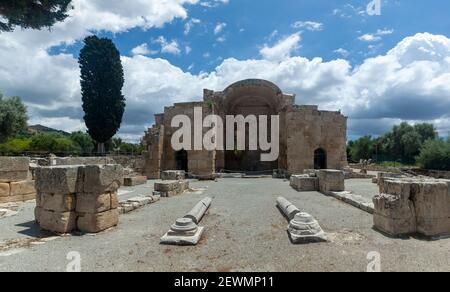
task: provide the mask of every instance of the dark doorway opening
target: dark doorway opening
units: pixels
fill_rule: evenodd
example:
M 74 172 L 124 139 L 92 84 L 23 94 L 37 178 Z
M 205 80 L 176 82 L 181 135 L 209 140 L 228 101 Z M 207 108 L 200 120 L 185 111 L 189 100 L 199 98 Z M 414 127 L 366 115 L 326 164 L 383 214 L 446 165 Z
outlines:
M 314 169 L 327 169 L 327 158 L 325 150 L 321 148 L 318 148 L 314 153 Z
M 188 152 L 185 150 L 181 150 L 177 152 L 176 153 L 176 158 L 177 170 L 182 170 L 188 173 Z

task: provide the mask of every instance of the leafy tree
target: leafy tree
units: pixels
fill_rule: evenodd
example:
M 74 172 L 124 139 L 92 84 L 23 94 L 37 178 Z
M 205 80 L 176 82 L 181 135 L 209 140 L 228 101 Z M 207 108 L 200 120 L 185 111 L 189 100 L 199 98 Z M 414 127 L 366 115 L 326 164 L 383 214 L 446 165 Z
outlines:
M 95 145 L 95 143 L 89 135 L 83 132 L 79 131 L 80 132 L 74 132 L 70 135 L 70 139 L 79 146 L 80 150 L 83 154 L 87 154 L 91 153 L 94 149 Z
M 450 170 L 450 138 L 446 141 L 442 140 L 429 140 L 425 143 L 421 149 L 420 155 L 417 158 L 417 163 L 422 167 L 427 169 L 438 170 Z
M 416 156 L 420 153 L 420 149 L 426 141 L 436 139 L 438 136 L 433 124 L 419 124 L 412 126 L 405 122 L 398 125 L 394 126 L 392 130 L 380 138 L 382 152 L 396 160 L 407 162 L 413 162 Z
M 0 31 L 12 31 L 16 25 L 23 28 L 40 29 L 44 27 L 51 27 L 57 22 L 62 21 L 68 17 L 67 11 L 68 11 L 71 0 L 0 0 L 0 15 L 4 19 L 0 18 Z
M 351 144 L 350 152 L 350 156 L 353 161 L 358 161 L 362 159 L 371 159 L 374 153 L 374 141 L 371 136 L 364 136 L 355 141 L 354 140 Z
M 90 36 L 85 39 L 85 45 L 80 54 L 79 61 L 81 72 L 81 80 L 83 109 L 85 113 L 84 119 L 90 136 L 98 143 L 98 152 L 105 153 L 104 144 L 114 136 L 120 127 L 125 107 L 125 99 L 122 93 L 124 78 L 123 69 L 120 58 L 120 54 L 112 41 L 106 38 L 99 38 L 95 36 Z
M 35 151 L 50 152 L 58 154 L 58 153 L 73 152 L 80 152 L 80 147 L 70 139 L 63 136 L 59 134 L 47 133 L 41 133 L 35 135 L 31 138 L 30 149 L 31 151 Z
M 26 129 L 27 123 L 27 111 L 25 106 L 19 97 L 4 98 L 2 94 L 0 94 L 0 144 L 8 140 L 6 139 L 13 137 Z
M 0 144 L 0 154 L 5 155 L 14 155 L 21 154 L 29 150 L 31 142 L 31 139 L 27 138 L 18 138 L 10 140 L 3 144 Z

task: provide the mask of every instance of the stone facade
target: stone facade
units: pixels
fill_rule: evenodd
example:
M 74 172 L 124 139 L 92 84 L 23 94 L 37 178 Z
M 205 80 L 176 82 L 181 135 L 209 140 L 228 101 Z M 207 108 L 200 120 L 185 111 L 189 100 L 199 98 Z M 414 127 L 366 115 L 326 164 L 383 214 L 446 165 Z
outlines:
M 301 173 L 306 169 L 342 169 L 347 166 L 346 145 L 347 118 L 339 112 L 325 111 L 319 110 L 317 106 L 295 105 L 295 95 L 283 93 L 275 84 L 264 80 L 250 79 L 234 83 L 223 91 L 204 90 L 202 102 L 179 103 L 165 108 L 164 113 L 155 116 L 155 125 L 146 132 L 143 141 L 146 148 L 144 174 L 150 179 L 159 179 L 162 171 L 175 169 L 187 171 L 191 175 L 208 178 L 216 172 L 223 170 L 242 172 L 284 170 L 291 174 Z M 171 123 L 173 117 L 180 114 L 188 115 L 193 121 L 194 107 L 202 107 L 203 117 L 210 114 L 218 115 L 224 120 L 227 115 L 259 116 L 264 115 L 278 115 L 280 120 L 280 129 L 279 138 L 280 142 L 279 159 L 273 162 L 260 162 L 261 151 L 174 151 L 171 146 L 171 136 L 178 129 L 172 128 Z M 203 134 L 211 130 L 203 127 Z
M 29 158 L 21 157 L 0 157 L 0 204 L 5 203 L 26 201 L 35 199 L 36 196 L 35 183 L 31 176 L 30 167 L 30 162 Z

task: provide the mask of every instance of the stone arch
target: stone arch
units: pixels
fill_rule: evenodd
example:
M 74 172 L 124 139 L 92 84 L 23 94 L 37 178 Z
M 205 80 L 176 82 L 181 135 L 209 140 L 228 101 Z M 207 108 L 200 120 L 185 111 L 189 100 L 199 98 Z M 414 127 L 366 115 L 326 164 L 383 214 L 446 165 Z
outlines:
M 265 80 L 257 79 L 247 79 L 235 83 L 226 88 L 223 92 L 223 103 L 225 115 L 242 115 L 246 117 L 250 115 L 254 115 L 258 118 L 262 115 L 270 116 L 279 114 L 284 105 L 283 98 L 283 94 L 280 88 L 273 83 Z M 278 161 L 270 162 L 260 162 L 261 151 L 225 151 L 225 168 L 228 170 L 249 172 L 256 171 L 256 172 L 273 170 L 278 168 Z M 269 119 L 268 131 L 270 134 L 270 117 Z

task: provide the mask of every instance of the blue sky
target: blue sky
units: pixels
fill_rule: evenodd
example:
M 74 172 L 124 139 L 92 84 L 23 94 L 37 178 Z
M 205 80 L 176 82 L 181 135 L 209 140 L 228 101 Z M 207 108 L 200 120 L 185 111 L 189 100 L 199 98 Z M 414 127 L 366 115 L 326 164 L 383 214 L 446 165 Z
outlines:
M 126 139 L 136 141 L 153 121 L 153 115 L 174 102 L 200 100 L 203 88 L 222 90 L 230 83 L 242 78 L 265 78 L 278 84 L 284 91 L 297 94 L 297 104 L 318 104 L 322 109 L 341 110 L 349 117 L 349 137 L 354 138 L 366 134 L 379 135 L 401 121 L 434 123 L 442 136 L 447 134 L 450 130 L 450 81 L 449 3 L 439 0 L 426 1 L 382 0 L 380 16 L 367 15 L 366 7 L 370 0 L 278 0 L 157 0 L 139 1 L 73 0 L 74 10 L 68 20 L 55 26 L 51 31 L 17 31 L 0 34 L 0 90 L 7 95 L 20 95 L 28 105 L 31 121 L 71 131 L 84 128 L 80 100 L 77 59 L 83 38 L 92 33 L 113 39 L 122 55 L 126 76 L 124 92 L 127 99 L 127 109 L 120 135 Z

